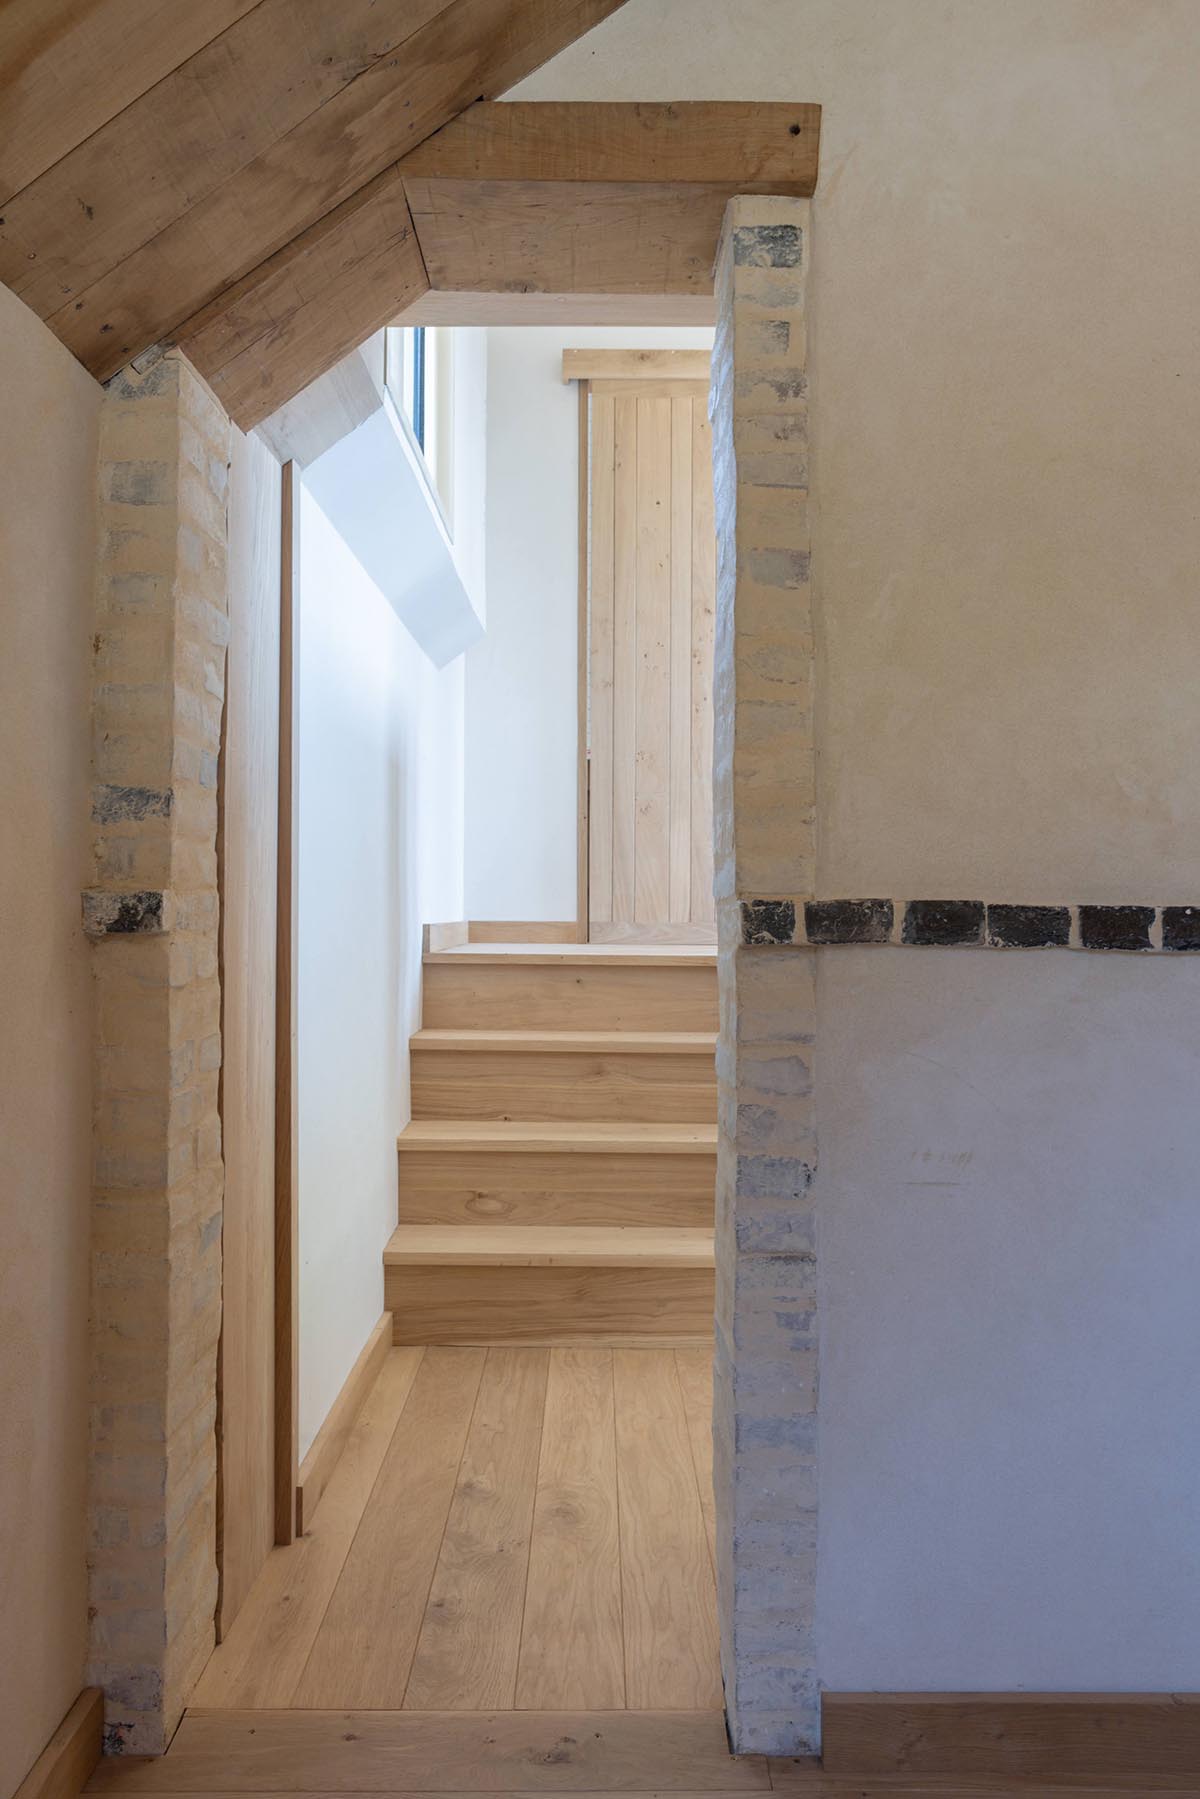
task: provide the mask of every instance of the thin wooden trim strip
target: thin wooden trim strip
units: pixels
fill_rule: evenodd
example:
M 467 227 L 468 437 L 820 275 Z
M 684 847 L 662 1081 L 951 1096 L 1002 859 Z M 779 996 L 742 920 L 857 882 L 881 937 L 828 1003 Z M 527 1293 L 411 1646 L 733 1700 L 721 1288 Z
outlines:
M 826 1775 L 864 1777 L 949 1775 L 964 1782 L 975 1776 L 1036 1779 L 1041 1783 L 1090 1777 L 1118 1780 L 1127 1777 L 1200 1776 L 1200 1694 L 1076 1693 L 883 1693 L 825 1692 L 822 1696 L 823 1765 Z
M 101 1757 L 103 1736 L 103 1694 L 101 1688 L 89 1687 L 81 1692 L 14 1795 L 14 1799 L 74 1799 L 81 1792 Z
M 393 1322 L 391 1311 L 385 1311 L 373 1329 L 301 1464 L 296 1489 L 296 1534 L 303 1535 L 335 1470 L 366 1399 L 375 1383 L 392 1344 Z
M 712 354 L 706 349 L 608 349 L 567 348 L 563 352 L 562 381 L 602 379 L 606 380 L 679 379 L 709 383 Z

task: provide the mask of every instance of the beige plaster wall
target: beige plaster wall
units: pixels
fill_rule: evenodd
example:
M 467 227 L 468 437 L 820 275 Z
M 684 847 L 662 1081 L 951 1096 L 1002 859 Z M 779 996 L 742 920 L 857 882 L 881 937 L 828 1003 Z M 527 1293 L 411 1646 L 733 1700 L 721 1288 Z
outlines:
M 80 931 L 80 895 L 88 870 L 94 499 L 100 389 L 27 308 L 0 287 L 0 732 L 0 984 L 3 993 L 0 1047 L 0 1643 L 0 1794 L 13 1791 L 82 1687 L 86 1632 L 84 1509 L 87 1443 L 87 1334 L 91 1129 L 90 949 Z
M 1034 900 L 1193 900 L 1200 891 L 1200 633 L 1195 624 L 1195 572 L 1200 560 L 1200 346 L 1194 272 L 1200 257 L 1200 7 L 1187 0 L 837 0 L 634 0 L 514 91 L 511 98 L 796 98 L 823 103 L 822 170 L 813 209 L 810 364 L 814 395 L 813 548 L 819 656 L 819 890 L 824 893 Z

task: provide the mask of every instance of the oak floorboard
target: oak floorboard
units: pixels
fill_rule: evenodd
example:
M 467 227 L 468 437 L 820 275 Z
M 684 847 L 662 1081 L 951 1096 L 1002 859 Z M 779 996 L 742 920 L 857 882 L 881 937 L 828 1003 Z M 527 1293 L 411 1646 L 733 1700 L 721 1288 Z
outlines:
M 337 1793 L 341 1792 L 565 1794 L 583 1792 L 692 1793 L 769 1792 L 766 1759 L 730 1757 L 722 1712 L 427 1713 L 344 1709 L 315 1711 L 187 1712 L 166 1757 L 132 1766 L 126 1758 L 106 1758 L 89 1785 L 89 1791 L 144 1793 Z
M 358 1418 L 306 1532 L 294 1544 L 271 1551 L 225 1641 L 214 1651 L 192 1696 L 194 1707 L 278 1707 L 290 1705 L 424 1355 L 420 1348 L 391 1349 Z
M 487 1357 L 404 1700 L 405 1710 L 465 1710 L 510 1709 L 514 1701 L 531 1530 L 550 1352 L 536 1349 L 491 1349 Z
M 426 1349 L 405 1412 L 403 1426 L 394 1436 L 292 1702 L 296 1707 L 399 1708 L 403 1698 L 485 1361 L 481 1349 Z
M 712 1349 L 707 1347 L 702 1349 L 677 1347 L 675 1352 L 676 1368 L 682 1394 L 700 1501 L 715 1577 L 716 1561 L 716 1518 L 713 1479 L 713 1445 L 712 1422 L 713 1401 L 712 1370 Z
M 627 1705 L 638 1710 L 706 1709 L 722 1704 L 717 1632 L 715 1585 L 673 1349 L 658 1351 L 614 1351 L 614 1373 Z
M 592 1710 L 624 1707 L 625 1699 L 612 1354 L 604 1349 L 556 1349 L 551 1352 L 516 1694 L 517 1709 L 539 1711 L 584 1706 Z

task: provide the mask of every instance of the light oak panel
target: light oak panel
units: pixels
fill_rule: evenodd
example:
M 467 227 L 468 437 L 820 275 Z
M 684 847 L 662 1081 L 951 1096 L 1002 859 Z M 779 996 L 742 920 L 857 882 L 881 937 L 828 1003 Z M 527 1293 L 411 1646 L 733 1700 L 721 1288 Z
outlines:
M 571 1712 L 492 1714 L 457 1714 L 338 1709 L 301 1712 L 188 1711 L 166 1758 L 131 1766 L 127 1757 L 107 1758 L 92 1781 L 92 1791 L 227 1793 L 399 1792 L 516 1793 L 624 1792 L 741 1793 L 770 1791 L 766 1759 L 730 1757 L 722 1713 Z
M 0 104 L 6 124 L 0 157 L 0 201 L 2 205 L 251 9 L 258 0 L 207 0 L 203 7 L 180 8 L 176 0 L 7 0 L 0 12 Z
M 220 1350 L 219 1503 L 220 1631 L 227 1632 L 275 1540 L 275 1302 L 276 910 L 280 729 L 281 485 L 276 461 L 257 439 L 235 441 L 230 526 L 229 636 L 219 798 L 218 859 L 221 900 L 222 1058 L 220 1089 L 224 1166 L 222 1317 Z
M 385 1302 L 395 1315 L 397 1343 L 551 1345 L 559 1343 L 634 1344 L 666 1340 L 704 1341 L 711 1336 L 715 1282 L 711 1270 L 613 1267 L 390 1267 L 385 1268 Z
M 301 1464 L 296 1489 L 296 1534 L 303 1535 L 339 1462 L 363 1406 L 391 1352 L 393 1319 L 385 1312 L 371 1332 L 334 1403 Z
M 405 173 L 436 178 L 524 181 L 667 183 L 742 182 L 746 191 L 811 195 L 816 185 L 820 122 L 820 106 L 777 102 L 544 102 L 478 102 L 406 157 Z
M 290 1707 L 421 1362 L 422 1348 L 392 1349 L 351 1431 L 316 1514 L 308 1520 L 304 1536 L 290 1547 L 273 1549 L 228 1636 L 211 1658 L 191 1699 L 193 1707 Z
M 401 1706 L 483 1367 L 484 1355 L 476 1350 L 426 1351 L 405 1409 L 403 1424 L 393 1438 L 292 1701 L 294 1705 L 381 1708 Z M 396 1520 L 402 1516 L 406 1527 L 397 1532 Z
M 705 405 L 693 403 L 692 539 L 691 800 L 691 918 L 715 931 L 714 872 L 714 824 L 712 782 L 714 707 L 716 540 L 714 500 L 712 429 Z
M 515 1702 L 520 1710 L 623 1707 L 625 1700 L 612 1356 L 608 1350 L 559 1349 L 551 1350 Z
M 586 487 L 581 484 L 580 513 L 588 521 L 589 541 L 581 546 L 581 582 L 585 592 L 584 615 L 589 683 L 583 700 L 584 731 L 588 739 L 589 769 L 586 826 L 588 837 L 588 929 L 613 917 L 614 863 L 613 772 L 614 680 L 616 577 L 613 521 L 615 501 L 614 397 L 589 394 L 590 436 L 581 444 L 586 484 L 590 465 L 591 502 Z
M 541 966 L 473 965 L 465 961 L 425 965 L 423 1020 L 431 1028 L 551 1028 L 568 1018 L 575 1029 L 716 1031 L 717 1025 L 716 966 L 626 967 L 611 964 L 584 968 L 563 964 Z
M 522 1613 L 549 1362 L 545 1350 L 495 1349 L 488 1354 L 404 1700 L 406 1710 L 507 1710 L 513 1705 L 522 1627 Z
M 476 943 L 493 943 L 508 942 L 520 944 L 544 943 L 573 943 L 580 941 L 577 921 L 481 921 L 471 920 L 468 927 L 468 941 Z
M 646 1157 L 633 1153 L 584 1156 L 557 1153 L 515 1154 L 464 1151 L 456 1153 L 408 1153 L 400 1170 L 399 1217 L 405 1223 L 477 1225 L 483 1223 L 613 1225 L 711 1226 L 713 1220 L 716 1158 L 661 1155 Z
M 704 1708 L 721 1703 L 715 1591 L 682 1399 L 675 1373 L 673 1350 L 663 1350 L 660 1356 L 619 1351 L 614 1354 L 615 1404 L 619 1495 L 621 1511 L 623 1606 L 627 1703 L 634 1708 Z

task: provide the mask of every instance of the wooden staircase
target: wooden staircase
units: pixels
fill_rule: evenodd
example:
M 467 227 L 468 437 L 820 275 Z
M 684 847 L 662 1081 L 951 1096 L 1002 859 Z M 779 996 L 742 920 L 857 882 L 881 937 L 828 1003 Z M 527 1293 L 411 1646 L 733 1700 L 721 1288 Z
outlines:
M 716 1114 L 714 1055 L 717 1005 L 715 951 L 692 947 L 605 945 L 466 945 L 425 955 L 423 1027 L 411 1041 L 413 1121 L 399 1138 L 399 1225 L 385 1251 L 385 1297 L 398 1344 L 648 1344 L 711 1340 Z

